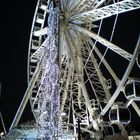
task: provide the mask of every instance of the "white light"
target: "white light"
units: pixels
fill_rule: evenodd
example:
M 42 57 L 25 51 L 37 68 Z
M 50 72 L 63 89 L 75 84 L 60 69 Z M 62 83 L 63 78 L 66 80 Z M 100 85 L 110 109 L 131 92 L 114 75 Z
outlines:
M 4 134 L 4 132 L 2 132 L 1 131 L 0 136 L 3 136 Z
M 41 4 L 40 8 L 45 11 L 47 9 L 47 5 L 45 5 Z
M 66 116 L 66 114 L 67 113 L 63 112 L 62 111 L 61 116 Z
M 37 129 L 38 129 L 38 133 L 37 138 L 42 139 L 53 140 L 53 137 L 60 133 L 61 131 L 60 122 L 60 104 L 59 85 L 59 72 L 60 74 L 58 63 L 57 61 L 58 57 L 57 35 L 58 29 L 58 20 L 57 22 L 58 17 L 58 13 L 56 9 L 54 9 L 54 11 L 49 14 L 48 19 L 48 31 L 46 40 L 44 46 L 44 51 L 46 52 L 42 52 L 44 55 L 42 63 L 43 67 L 40 83 L 39 93 L 38 108 L 39 112 Z M 53 3 L 52 6 L 51 8 L 53 8 Z
M 43 35 L 47 34 L 48 28 L 49 27 L 46 27 L 42 29 L 37 31 L 34 31 L 34 35 L 37 36 Z
M 43 114 L 46 115 L 47 113 L 47 111 L 44 111 Z

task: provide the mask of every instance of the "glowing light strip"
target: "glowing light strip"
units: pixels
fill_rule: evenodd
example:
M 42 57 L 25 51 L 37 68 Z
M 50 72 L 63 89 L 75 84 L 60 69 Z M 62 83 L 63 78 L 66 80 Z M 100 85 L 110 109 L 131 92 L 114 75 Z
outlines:
M 53 8 L 53 4 L 51 3 L 50 9 L 53 11 L 49 14 L 48 21 L 48 36 L 46 41 L 45 50 L 44 48 L 46 56 L 43 62 L 44 71 L 43 72 L 41 79 L 41 87 L 39 92 L 40 92 L 38 99 L 38 107 L 39 113 L 37 129 L 38 129 L 38 138 L 42 138 L 47 140 L 51 140 L 55 139 L 54 137 L 58 136 L 58 135 L 60 128 L 59 117 L 60 119 L 60 105 L 59 86 L 59 75 L 58 56 L 57 40 L 58 26 L 58 13 L 57 9 Z

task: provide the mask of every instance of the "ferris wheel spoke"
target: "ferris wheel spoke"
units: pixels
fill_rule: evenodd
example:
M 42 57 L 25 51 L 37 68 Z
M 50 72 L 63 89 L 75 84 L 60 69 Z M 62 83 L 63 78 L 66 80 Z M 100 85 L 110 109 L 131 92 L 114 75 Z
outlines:
M 92 21 L 92 22 L 100 20 L 111 16 L 114 15 L 125 12 L 133 10 L 138 9 L 140 8 L 140 4 L 139 0 L 124 0 L 122 1 L 117 3 L 111 4 L 101 8 L 90 10 L 92 11 L 88 11 L 72 16 L 70 19 L 71 21 L 75 23 L 81 23 L 79 22 L 84 23 L 86 21 Z
M 66 4 L 65 5 L 65 12 L 66 10 L 65 15 L 66 16 L 70 11 L 71 5 L 71 1 L 67 0 Z
M 120 80 L 111 67 L 108 63 L 105 58 L 102 60 L 103 56 L 96 46 L 95 47 L 93 41 L 89 38 L 87 39 L 89 39 L 88 43 L 93 47 L 94 47 L 94 50 L 100 59 L 100 61 L 101 59 L 103 63 L 106 68 L 111 75 L 114 79 L 117 86 L 119 84 Z
M 90 10 L 95 9 L 103 4 L 106 0 L 89 0 L 91 1 L 87 0 L 83 0 L 81 1 L 74 6 L 72 10 L 74 12 L 71 12 L 70 17 L 73 17 L 71 16 L 76 15 L 85 11 L 89 11 Z
M 71 69 L 72 65 L 71 63 L 68 70 L 66 68 L 65 73 L 66 74 L 67 74 L 66 80 L 62 82 L 65 82 L 65 88 L 62 89 L 64 89 L 62 97 L 61 109 L 62 113 L 64 111 L 64 107 L 66 100 L 68 96 L 67 94 L 68 88 L 69 87 L 71 78 L 70 79 L 71 75 L 72 70 L 71 72 L 72 68 Z M 62 83 L 61 83 L 62 85 L 64 84 Z M 64 79 L 63 77 L 62 79 Z
M 109 3 L 111 1 L 103 0 L 96 0 L 96 2 L 94 8 L 94 9 L 98 8 L 104 3 Z
M 95 121 L 95 116 L 94 116 L 92 108 L 90 102 L 89 96 L 86 89 L 85 85 L 83 81 L 81 81 L 81 86 L 83 93 L 83 97 L 84 95 L 86 105 L 89 111 L 89 115 L 90 114 L 93 126 L 94 129 L 98 131 L 99 131 L 99 129 L 96 119 Z
M 61 8 L 64 12 L 65 11 L 66 5 L 66 1 L 68 0 L 61 0 Z
M 76 2 L 73 0 L 69 1 L 71 0 L 62 0 L 61 2 L 61 6 L 63 13 L 65 16 L 66 17 L 68 17 L 69 13 L 70 14 L 72 7 L 72 5 Z
M 73 46 L 75 46 L 74 43 L 73 38 L 72 38 L 68 28 L 64 25 L 64 31 L 63 29 L 65 36 L 65 40 L 66 38 L 67 45 L 69 49 L 71 57 L 72 60 L 76 71 L 79 76 L 80 76 L 80 74 L 79 69 L 77 65 L 76 57 L 75 57 L 77 52 L 78 55 L 78 53 L 75 47 Z M 82 79 L 80 77 L 78 78 Z
M 91 1 L 87 0 L 82 0 L 78 2 L 77 2 L 73 7 L 70 14 L 69 18 L 73 16 L 74 15 L 75 15 L 79 14 L 85 11 L 89 11 L 90 10 L 95 9 L 100 6 L 105 2 L 107 1 L 105 0 L 89 0 Z
M 74 29 L 78 30 L 83 33 L 89 36 L 100 43 L 116 53 L 122 57 L 128 60 L 129 62 L 131 60 L 132 56 L 131 54 L 124 50 L 112 43 L 108 41 L 102 37 L 93 32 L 92 32 L 87 29 L 74 24 L 71 24 L 73 28 L 76 28 Z
M 89 81 L 90 81 L 91 86 L 93 90 L 93 93 L 97 93 L 96 94 L 98 98 L 98 95 L 101 95 L 103 98 L 104 101 L 105 99 L 109 100 L 111 96 L 110 91 L 109 91 L 107 86 L 105 77 L 103 76 L 101 71 L 98 66 L 97 62 L 95 61 L 96 59 L 94 55 L 93 56 L 93 52 L 90 57 L 90 59 L 85 66 L 85 70 Z M 87 49 L 90 55 L 91 49 L 88 43 L 86 44 L 85 44 Z M 87 72 L 87 70 L 90 71 L 92 72 Z
M 64 113 L 62 120 L 63 126 L 63 128 L 68 130 L 69 129 L 67 124 L 70 122 L 70 114 L 72 98 L 72 94 L 73 92 L 71 86 L 72 88 L 72 78 L 73 72 L 72 68 L 73 70 L 72 65 L 74 64 L 70 63 L 71 64 L 70 68 L 67 67 L 70 67 L 64 64 L 65 68 L 62 68 L 61 71 L 63 74 L 60 74 L 64 76 L 62 76 L 60 81 L 61 81 L 60 83 L 61 87 L 60 87 L 61 103 L 61 109 L 60 107 L 61 113 Z
M 72 7 L 79 1 L 72 0 L 70 1 L 69 2 L 69 9 L 72 10 Z
M 72 7 L 71 12 L 70 12 L 68 17 L 66 18 L 69 18 L 73 16 L 71 15 L 78 13 L 82 10 L 85 5 L 87 6 L 85 3 L 86 0 L 79 0 L 81 1 L 77 1 L 77 3 Z M 81 7 L 81 5 L 82 5 L 82 6 Z

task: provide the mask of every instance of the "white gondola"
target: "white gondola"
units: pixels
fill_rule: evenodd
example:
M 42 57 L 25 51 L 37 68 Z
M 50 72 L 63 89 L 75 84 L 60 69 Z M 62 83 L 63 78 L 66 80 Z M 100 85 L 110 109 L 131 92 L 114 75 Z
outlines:
M 126 124 L 130 123 L 131 119 L 131 114 L 129 109 L 123 105 L 121 104 L 117 104 L 113 106 L 112 107 L 109 112 L 109 118 L 111 123 L 115 123 L 118 124 L 116 123 Z
M 132 78 L 134 79 L 130 79 L 127 83 L 125 87 L 125 94 L 126 98 L 130 100 L 131 99 L 135 100 L 140 101 L 140 79 L 136 79 Z

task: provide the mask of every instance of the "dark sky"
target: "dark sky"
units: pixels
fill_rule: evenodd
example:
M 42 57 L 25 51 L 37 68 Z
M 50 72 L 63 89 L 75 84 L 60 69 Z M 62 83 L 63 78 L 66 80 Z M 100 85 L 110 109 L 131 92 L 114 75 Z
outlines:
M 28 45 L 32 21 L 37 0 L 29 0 L 25 1 L 11 1 L 6 3 L 2 2 L 0 2 L 2 8 L 2 6 L 6 9 L 1 9 L 1 17 L 0 21 L 1 33 L 0 43 L 1 41 L 0 58 L 0 71 L 1 69 L 0 76 L 0 81 L 2 85 L 1 106 L 1 111 L 5 122 L 6 128 L 8 128 L 12 121 L 20 102 L 24 94 L 27 87 L 27 63 Z M 24 113 L 24 119 L 27 120 L 26 116 L 27 117 L 32 118 L 32 114 L 29 115 L 30 111 L 27 112 L 29 113 Z
M 28 1 L 22 0 L 24 1 L 0 2 L 2 9 L 1 8 L 0 25 L 0 33 L 1 37 L 0 40 L 1 44 L 0 49 L 0 82 L 2 83 L 1 104 L 1 110 L 4 120 L 7 129 L 8 129 L 13 119 L 17 109 L 26 90 L 27 86 L 27 63 L 28 45 L 32 21 L 37 0 L 26 0 Z M 118 24 L 122 24 L 123 25 L 118 28 L 120 29 L 116 29 L 116 38 L 113 40 L 120 40 L 123 44 L 127 46 L 131 43 L 135 46 L 140 29 L 139 24 L 140 26 L 140 20 L 137 18 L 140 17 L 140 10 L 136 12 L 135 13 L 131 12 L 124 17 L 120 16 L 120 20 L 118 20 Z M 22 121 L 30 120 L 33 117 L 31 112 L 30 111 L 30 107 L 29 107 L 27 108 L 26 108 L 22 118 Z M 127 37 L 127 34 L 132 34 L 133 38 L 129 37 Z M 137 68 L 136 72 L 138 76 L 138 69 Z M 124 42 L 122 37 L 126 38 Z M 120 31 L 122 31 L 121 33 L 120 35 Z

